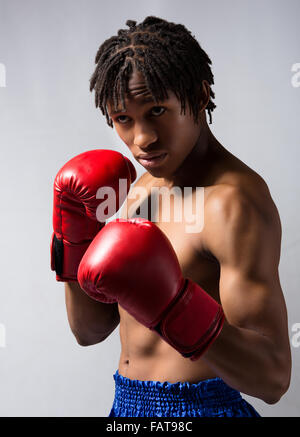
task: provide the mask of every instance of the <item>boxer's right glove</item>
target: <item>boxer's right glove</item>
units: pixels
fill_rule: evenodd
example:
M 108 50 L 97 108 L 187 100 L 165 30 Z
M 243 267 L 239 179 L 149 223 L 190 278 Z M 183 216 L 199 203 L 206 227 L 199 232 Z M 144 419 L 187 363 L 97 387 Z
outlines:
M 192 280 L 184 278 L 175 252 L 170 242 L 163 232 L 153 223 L 144 219 L 119 219 L 110 222 L 98 233 L 84 255 L 78 269 L 78 280 L 81 287 L 91 298 L 103 302 L 103 299 L 115 299 L 130 314 L 139 322 L 150 329 L 156 331 L 164 340 L 185 357 L 193 361 L 199 359 L 209 346 L 214 342 L 221 332 L 225 318 L 221 305 Z
M 51 240 L 51 269 L 56 271 L 56 281 L 77 281 L 77 270 L 82 257 L 91 242 L 105 223 L 97 221 L 96 211 L 102 200 L 96 198 L 98 188 L 109 187 L 115 190 L 116 198 L 116 209 L 111 215 L 117 212 L 119 204 L 119 196 L 121 196 L 121 204 L 125 199 L 131 184 L 136 179 L 136 172 L 132 163 L 120 153 L 112 150 L 91 150 L 74 157 L 63 166 L 57 174 L 54 183 L 53 224 L 54 231 Z M 127 181 L 126 193 L 119 193 L 119 178 Z

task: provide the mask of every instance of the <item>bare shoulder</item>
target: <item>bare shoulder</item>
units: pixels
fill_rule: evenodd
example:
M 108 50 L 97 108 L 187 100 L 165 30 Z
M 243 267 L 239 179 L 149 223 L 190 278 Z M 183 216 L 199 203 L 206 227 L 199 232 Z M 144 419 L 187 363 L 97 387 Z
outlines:
M 268 186 L 260 176 L 248 175 L 246 181 L 242 179 L 238 180 L 239 183 L 226 183 L 218 185 L 212 188 L 206 197 L 204 218 L 205 222 L 202 238 L 207 250 L 213 253 L 224 254 L 227 248 L 228 254 L 236 252 L 235 245 L 239 246 L 239 255 L 248 248 L 252 249 L 254 255 L 255 251 L 262 245 L 271 247 L 278 260 L 281 242 L 281 225 L 279 213 L 270 193 Z
M 144 187 L 148 185 L 151 181 L 154 178 L 147 172 L 146 172 L 142 174 L 133 185 L 132 188 L 133 190 L 136 187 Z
M 217 184 L 210 189 L 206 197 L 205 210 L 207 215 L 213 215 L 220 214 L 225 218 L 229 218 L 231 214 L 247 217 L 247 214 L 251 211 L 256 212 L 257 216 L 268 224 L 272 222 L 276 223 L 280 223 L 278 210 L 270 192 L 268 185 L 261 176 L 254 172 L 241 175 L 237 175 L 229 180 L 222 181 L 224 183 Z

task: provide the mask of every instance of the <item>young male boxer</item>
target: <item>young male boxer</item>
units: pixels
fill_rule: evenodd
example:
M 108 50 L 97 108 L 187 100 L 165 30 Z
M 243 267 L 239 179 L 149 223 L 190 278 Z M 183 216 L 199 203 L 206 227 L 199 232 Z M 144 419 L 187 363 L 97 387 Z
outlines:
M 121 215 L 122 219 L 113 221 L 89 236 L 89 243 L 76 260 L 78 282 L 65 279 L 66 302 L 70 326 L 79 344 L 90 345 L 102 342 L 120 325 L 121 353 L 118 369 L 115 374 L 115 396 L 110 416 L 258 416 L 254 408 L 241 397 L 240 392 L 259 398 L 269 404 L 277 403 L 289 386 L 291 367 L 286 308 L 278 272 L 281 238 L 281 227 L 279 215 L 266 184 L 259 175 L 227 150 L 213 135 L 206 121 L 206 110 L 210 118 L 215 107 L 210 59 L 185 27 L 154 17 L 148 17 L 140 24 L 128 20 L 129 29 L 123 29 L 100 46 L 96 58 L 96 69 L 90 81 L 96 103 L 135 158 L 147 170 L 135 184 Z M 174 211 L 169 220 L 163 220 L 166 204 L 152 202 L 152 188 L 183 191 L 190 186 L 193 191 L 179 202 L 196 201 L 197 187 L 204 189 L 203 228 L 189 233 L 190 220 L 184 215 L 179 222 Z M 173 206 L 177 195 L 170 197 Z

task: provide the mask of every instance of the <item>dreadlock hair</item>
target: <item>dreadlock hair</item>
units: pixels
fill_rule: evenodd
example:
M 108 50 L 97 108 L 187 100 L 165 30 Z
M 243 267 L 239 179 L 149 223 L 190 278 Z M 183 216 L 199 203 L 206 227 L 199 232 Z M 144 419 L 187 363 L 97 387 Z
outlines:
M 186 111 L 186 102 L 188 102 L 190 110 L 196 123 L 198 122 L 200 103 L 200 87 L 204 78 L 210 85 L 214 84 L 214 78 L 210 66 L 211 60 L 190 32 L 184 25 L 172 23 L 154 16 L 147 16 L 141 24 L 127 19 L 126 24 L 130 29 L 120 29 L 117 36 L 113 36 L 105 41 L 99 48 L 95 58 L 96 68 L 90 80 L 90 91 L 95 90 L 95 104 L 106 117 L 107 124 L 113 128 L 113 123 L 107 112 L 107 103 L 112 101 L 116 109 L 121 104 L 121 109 L 125 110 L 124 94 L 128 93 L 128 82 L 134 68 L 143 74 L 147 87 L 156 103 L 168 97 L 167 90 L 172 90 L 181 103 L 181 113 Z M 210 87 L 210 99 L 206 107 L 209 115 L 210 123 L 212 122 L 211 113 L 216 106 L 212 100 L 216 96 Z

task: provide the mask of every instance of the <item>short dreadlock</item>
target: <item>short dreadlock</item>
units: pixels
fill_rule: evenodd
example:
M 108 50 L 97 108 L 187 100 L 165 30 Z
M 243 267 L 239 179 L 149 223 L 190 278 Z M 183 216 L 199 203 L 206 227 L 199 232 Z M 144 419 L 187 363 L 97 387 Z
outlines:
M 96 68 L 90 80 L 90 91 L 95 90 L 95 103 L 106 117 L 107 124 L 113 128 L 113 123 L 107 112 L 107 103 L 112 101 L 116 109 L 121 101 L 122 110 L 125 110 L 124 94 L 128 93 L 128 81 L 134 68 L 143 74 L 148 89 L 156 102 L 163 100 L 168 97 L 167 90 L 172 90 L 181 103 L 181 112 L 186 110 L 186 100 L 197 124 L 200 105 L 199 86 L 204 78 L 210 85 L 215 83 L 210 66 L 211 60 L 190 32 L 184 25 L 172 23 L 154 16 L 147 16 L 141 24 L 131 20 L 127 20 L 126 24 L 130 29 L 120 29 L 117 36 L 113 36 L 105 41 L 99 48 L 95 58 Z M 210 99 L 206 108 L 212 123 L 211 113 L 216 106 L 212 100 L 216 96 L 210 88 Z

